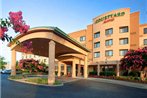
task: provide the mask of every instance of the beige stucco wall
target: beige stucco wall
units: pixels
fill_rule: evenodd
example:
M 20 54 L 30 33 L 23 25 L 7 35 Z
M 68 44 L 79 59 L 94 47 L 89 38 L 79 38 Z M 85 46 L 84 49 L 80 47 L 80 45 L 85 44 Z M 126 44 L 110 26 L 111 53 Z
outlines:
M 95 24 L 95 23 L 93 25 L 93 33 L 95 33 L 99 31 L 100 31 L 100 37 L 93 40 L 93 43 L 100 41 L 100 48 L 93 48 L 93 52 L 101 51 L 100 52 L 100 57 L 98 58 L 94 58 L 94 62 L 99 61 L 105 61 L 105 59 L 109 60 L 107 61 L 116 60 L 121 60 L 119 59 L 123 57 L 121 56 L 119 56 L 119 49 L 130 49 L 130 45 L 128 44 L 124 45 L 119 45 L 119 39 L 122 38 L 127 38 L 129 39 L 129 43 L 130 43 L 130 29 L 129 32 L 125 33 L 119 33 L 119 27 L 126 26 L 130 27 L 130 9 L 126 8 L 125 9 L 121 9 L 112 11 L 104 14 L 100 16 L 93 19 L 93 22 L 96 22 L 95 21 L 101 17 L 103 17 L 107 15 L 116 13 L 121 12 L 125 12 L 125 15 L 124 16 L 114 17 L 114 20 L 107 23 L 103 23 L 103 21 L 100 22 Z M 109 36 L 106 36 L 105 34 L 105 30 L 111 28 L 113 28 L 113 34 Z M 109 40 L 107 39 L 113 39 L 113 45 L 111 46 L 105 46 L 105 40 Z M 113 50 L 113 56 L 105 58 L 107 57 L 105 55 L 105 51 L 107 50 Z
M 139 12 L 133 12 L 135 13 L 131 13 L 130 16 L 130 49 L 131 49 L 135 50 L 139 48 Z
M 121 8 L 123 9 L 114 10 L 103 14 L 98 16 L 93 19 L 93 23 L 90 25 L 88 25 L 86 29 L 74 32 L 69 34 L 70 36 L 74 38 L 78 41 L 84 45 L 90 50 L 91 50 L 90 56 L 88 57 L 89 61 L 91 60 L 93 64 L 96 64 L 96 62 L 103 61 L 105 61 L 107 58 L 107 61 L 114 61 L 119 60 L 124 56 L 120 56 L 119 51 L 121 49 L 138 49 L 139 47 L 143 47 L 143 40 L 146 39 L 147 39 L 147 34 L 143 34 L 143 28 L 147 27 L 147 24 L 140 25 L 139 22 L 139 12 L 130 13 L 130 8 Z M 108 15 L 114 14 L 119 12 L 125 12 L 125 14 L 121 16 L 115 17 L 113 17 L 113 19 L 111 21 L 104 23 L 104 20 L 96 23 L 97 20 Z M 128 38 L 128 44 L 122 45 L 119 44 L 119 39 L 121 38 Z M 128 32 L 122 33 L 120 33 L 119 28 L 124 26 L 128 26 Z M 113 28 L 113 34 L 108 36 L 105 35 L 105 30 L 110 28 Z M 113 56 L 109 57 L 106 57 L 105 55 L 105 51 L 108 50 L 113 50 Z M 113 39 L 113 45 L 111 46 L 105 46 L 105 41 L 109 39 Z M 94 52 L 100 52 L 100 57 L 98 58 L 94 58 Z M 86 36 L 86 41 L 82 42 L 79 41 L 79 40 L 81 36 Z M 96 42 L 100 42 L 100 47 L 98 48 L 94 48 L 94 43 Z M 100 37 L 98 38 L 94 38 L 94 33 L 99 32 L 100 30 Z
M 144 34 L 144 33 L 143 29 L 146 28 L 147 28 L 147 24 L 143 24 L 139 26 L 139 33 L 140 31 L 139 36 L 139 45 L 141 48 L 147 46 L 147 45 L 144 45 L 144 39 L 147 39 L 147 34 Z
M 93 29 L 93 25 L 89 25 L 88 24 L 87 29 L 80 30 L 75 32 L 69 33 L 69 37 L 70 36 L 75 39 L 79 42 L 84 46 L 90 50 L 90 53 L 88 53 L 88 62 L 92 62 L 93 60 L 93 52 L 92 54 L 93 48 L 93 44 L 91 44 L 93 40 L 93 36 L 92 38 L 93 34 L 93 31 L 92 33 Z M 82 36 L 86 36 L 86 40 L 84 41 L 80 41 L 80 37 Z

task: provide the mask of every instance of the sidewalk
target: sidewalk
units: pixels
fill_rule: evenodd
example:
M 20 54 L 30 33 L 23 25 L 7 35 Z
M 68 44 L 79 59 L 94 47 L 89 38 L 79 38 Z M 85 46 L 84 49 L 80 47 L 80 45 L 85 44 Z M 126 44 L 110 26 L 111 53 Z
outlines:
M 107 79 L 99 78 L 87 78 L 87 80 L 91 80 L 99 82 L 102 82 L 116 84 L 126 86 L 138 88 L 143 89 L 147 89 L 147 84 L 136 83 L 124 81 L 118 80 Z M 82 77 L 78 77 L 76 78 L 83 79 Z

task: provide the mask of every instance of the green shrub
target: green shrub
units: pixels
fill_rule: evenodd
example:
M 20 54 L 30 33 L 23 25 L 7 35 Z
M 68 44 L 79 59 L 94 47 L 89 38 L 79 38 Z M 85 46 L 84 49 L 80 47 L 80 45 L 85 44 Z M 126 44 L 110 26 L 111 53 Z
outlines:
M 99 75 L 104 76 L 116 76 L 116 73 L 113 71 L 104 71 L 99 73 L 101 74 Z
M 12 75 L 8 77 L 11 79 L 23 79 L 27 77 L 24 75 L 16 75 L 14 76 Z
M 122 72 L 121 70 L 121 75 L 124 76 L 128 76 L 128 71 L 127 70 L 123 70 Z
M 22 70 L 24 73 L 24 71 L 28 73 L 28 72 L 30 73 L 37 72 L 35 73 L 40 72 L 48 73 L 48 70 L 45 70 L 49 67 L 44 63 L 39 63 L 39 61 L 38 60 L 30 59 L 23 59 L 19 61 L 17 65 L 17 69 Z
M 89 75 L 97 75 L 97 72 L 95 71 L 91 71 L 93 72 L 89 72 Z
M 57 76 L 58 75 L 58 71 L 55 71 L 55 75 Z
M 55 81 L 54 85 L 58 85 L 62 84 L 61 81 L 55 80 Z
M 46 78 L 28 78 L 26 81 L 35 83 L 40 84 L 48 84 L 48 79 Z M 62 84 L 60 81 L 56 80 L 55 79 L 55 83 L 52 85 L 58 85 Z
M 133 81 L 134 80 L 140 80 L 140 77 L 134 77 Z
M 129 72 L 128 76 L 137 77 L 141 76 L 140 75 L 140 72 L 138 71 L 133 71 Z
M 26 81 L 35 83 L 40 84 L 47 84 L 48 83 L 48 79 L 46 78 L 28 78 Z

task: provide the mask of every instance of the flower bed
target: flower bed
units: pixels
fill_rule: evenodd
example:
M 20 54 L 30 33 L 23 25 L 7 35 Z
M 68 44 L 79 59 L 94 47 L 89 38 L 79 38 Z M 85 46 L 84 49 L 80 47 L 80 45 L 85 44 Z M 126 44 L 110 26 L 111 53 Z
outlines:
M 49 67 L 47 65 L 43 63 L 39 63 L 39 61 L 38 60 L 30 59 L 23 59 L 19 61 L 18 65 L 18 69 L 22 71 L 24 74 L 24 72 L 27 73 L 31 73 L 29 74 L 36 73 L 48 73 L 46 69 Z

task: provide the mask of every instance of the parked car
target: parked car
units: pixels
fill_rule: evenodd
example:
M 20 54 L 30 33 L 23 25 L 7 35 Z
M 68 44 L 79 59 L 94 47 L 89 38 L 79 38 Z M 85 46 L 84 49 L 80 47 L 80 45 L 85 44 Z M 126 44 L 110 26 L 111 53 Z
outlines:
M 2 71 L 2 69 L 0 69 L 0 74 Z
M 11 70 L 5 70 L 7 69 L 3 70 L 0 72 L 3 74 L 11 74 Z M 21 74 L 22 72 L 23 71 L 16 70 L 16 74 Z
M 1 73 L 4 74 L 10 74 L 11 72 L 11 70 L 2 70 Z

